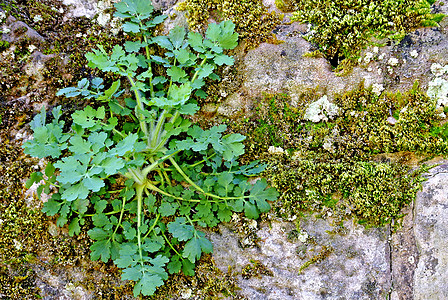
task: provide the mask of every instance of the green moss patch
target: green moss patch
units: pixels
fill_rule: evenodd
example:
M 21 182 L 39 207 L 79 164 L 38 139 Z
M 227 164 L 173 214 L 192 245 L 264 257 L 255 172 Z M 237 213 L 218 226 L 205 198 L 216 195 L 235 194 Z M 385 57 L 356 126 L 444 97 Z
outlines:
M 232 20 L 236 27 L 235 31 L 239 33 L 240 40 L 245 41 L 248 48 L 252 48 L 263 42 L 270 41 L 276 41 L 272 32 L 281 22 L 281 16 L 274 13 L 268 13 L 266 8 L 263 4 L 261 0 L 246 0 L 242 1 L 228 0 L 187 0 L 179 4 L 178 9 L 187 11 L 187 16 L 190 27 L 194 30 L 203 30 L 207 25 L 210 17 L 214 17 L 217 21 L 228 20 Z
M 345 58 L 354 58 L 360 51 L 364 47 L 375 38 L 379 40 L 386 37 L 400 40 L 410 31 L 421 26 L 435 26 L 444 16 L 440 14 L 431 14 L 431 5 L 436 1 L 432 0 L 338 0 L 334 1 L 320 0 L 293 0 L 282 5 L 286 7 L 295 9 L 292 20 L 311 24 L 311 30 L 306 37 L 309 41 L 317 45 L 327 58 L 335 61 L 339 61 Z
M 427 169 L 422 167 L 412 172 L 411 167 L 405 163 L 415 158 L 415 154 L 425 157 L 437 155 L 446 155 L 448 151 L 447 127 L 442 111 L 436 109 L 436 103 L 419 90 L 417 85 L 407 93 L 384 93 L 379 96 L 361 85 L 357 89 L 335 97 L 333 103 L 338 106 L 338 114 L 331 119 L 314 123 L 305 119 L 305 115 L 310 103 L 314 102 L 322 96 L 310 90 L 294 102 L 287 95 L 269 95 L 258 101 L 251 117 L 229 124 L 234 131 L 242 132 L 247 136 L 245 160 L 264 159 L 273 163 L 265 175 L 282 195 L 280 201 L 275 204 L 276 212 L 285 219 L 306 211 L 320 212 L 324 215 L 328 212 L 339 220 L 349 217 L 355 217 L 362 223 L 378 226 L 393 222 L 401 216 L 402 209 L 414 199 L 423 179 L 420 174 Z M 398 159 L 392 160 L 384 157 L 383 153 L 397 153 Z

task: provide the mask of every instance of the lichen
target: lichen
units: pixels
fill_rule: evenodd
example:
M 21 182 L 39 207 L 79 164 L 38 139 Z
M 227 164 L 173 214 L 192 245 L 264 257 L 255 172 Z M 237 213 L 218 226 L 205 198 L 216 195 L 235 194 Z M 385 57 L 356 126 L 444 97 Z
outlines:
M 214 17 L 217 21 L 226 20 L 232 20 L 236 26 L 236 30 L 239 34 L 240 41 L 245 41 L 248 48 L 252 48 L 263 42 L 276 40 L 272 32 L 281 22 L 281 16 L 273 12 L 269 13 L 261 0 L 247 0 L 243 1 L 229 0 L 187 0 L 178 4 L 178 9 L 187 11 L 187 16 L 191 30 L 203 30 L 208 23 L 210 17 Z

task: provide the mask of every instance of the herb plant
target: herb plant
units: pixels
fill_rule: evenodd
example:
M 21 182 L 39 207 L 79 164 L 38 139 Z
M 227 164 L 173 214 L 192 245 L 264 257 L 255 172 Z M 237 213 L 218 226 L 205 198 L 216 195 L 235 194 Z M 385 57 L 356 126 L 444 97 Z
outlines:
M 172 29 L 168 36 L 152 36 L 150 29 L 163 22 L 165 16 L 152 17 L 153 7 L 148 0 L 125 0 L 115 4 L 115 15 L 123 19 L 123 31 L 135 37 L 135 41 L 127 41 L 124 46 L 115 46 L 110 54 L 101 46 L 86 55 L 89 66 L 128 79 L 128 88 L 123 88 L 119 78 L 106 89 L 102 78 L 82 79 L 77 86 L 61 89 L 57 95 L 97 100 L 98 105 L 86 107 L 71 114 L 73 122 L 69 128 L 62 119 L 62 109 L 59 105 L 52 110 L 52 120 L 48 120 L 45 108 L 32 120 L 31 127 L 35 137 L 23 144 L 24 152 L 38 158 L 50 158 L 44 172 L 34 172 L 26 184 L 28 189 L 33 183 L 39 183 L 38 194 L 50 193 L 52 185 L 58 189 L 42 207 L 49 216 L 58 215 L 57 226 L 68 224 L 69 235 L 78 234 L 88 218 L 94 226 L 87 232 L 94 242 L 91 246 L 91 259 L 107 262 L 111 259 L 122 270 L 122 280 L 135 280 L 134 295 L 152 295 L 170 274 L 182 271 L 187 275 L 194 275 L 195 262 L 205 253 L 212 253 L 212 244 L 197 227 L 211 227 L 230 220 L 233 212 L 244 212 L 248 218 L 256 218 L 270 209 L 269 201 L 274 201 L 278 195 L 276 190 L 268 187 L 265 180 L 259 180 L 252 184 L 248 182 L 248 176 L 254 176 L 264 170 L 265 165 L 255 162 L 240 167 L 236 158 L 245 152 L 242 142 L 246 137 L 239 134 L 224 134 L 226 126 L 221 124 L 205 131 L 182 116 L 195 114 L 199 108 L 192 98 L 193 93 L 199 97 L 206 97 L 203 87 L 207 78 L 214 80 L 220 79 L 214 72 L 218 66 L 233 65 L 234 59 L 223 51 L 237 47 L 238 34 L 234 32 L 234 24 L 229 21 L 209 25 L 204 38 L 200 33 L 188 32 L 179 27 Z M 155 76 L 155 67 L 167 76 Z M 152 55 L 151 50 L 158 47 L 160 55 Z

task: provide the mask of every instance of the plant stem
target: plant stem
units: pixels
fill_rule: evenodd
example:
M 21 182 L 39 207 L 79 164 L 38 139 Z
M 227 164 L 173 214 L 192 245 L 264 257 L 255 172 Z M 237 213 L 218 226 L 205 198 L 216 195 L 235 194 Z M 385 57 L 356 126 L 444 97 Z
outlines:
M 145 185 L 137 185 L 136 187 L 137 207 L 137 237 L 139 252 L 140 259 L 140 263 L 143 267 L 143 258 L 141 238 L 141 234 L 140 229 L 142 222 L 142 196 L 144 189 Z

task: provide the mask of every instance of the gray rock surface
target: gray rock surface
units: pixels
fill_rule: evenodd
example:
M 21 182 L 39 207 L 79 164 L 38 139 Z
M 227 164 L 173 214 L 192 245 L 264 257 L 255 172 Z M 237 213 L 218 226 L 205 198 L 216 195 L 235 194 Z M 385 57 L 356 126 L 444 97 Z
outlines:
M 349 221 L 345 222 L 343 228 L 336 228 L 325 220 L 310 217 L 300 220 L 300 232 L 297 232 L 295 223 L 274 221 L 268 224 L 261 224 L 257 232 L 259 238 L 258 247 L 243 249 L 239 248 L 238 237 L 222 225 L 222 235 L 212 235 L 211 239 L 215 247 L 213 256 L 218 267 L 225 271 L 230 265 L 238 271 L 255 261 L 262 264 L 267 270 L 272 271 L 267 275 L 260 275 L 245 279 L 240 277 L 239 283 L 241 294 L 249 299 L 362 299 L 386 299 L 391 287 L 390 258 L 388 239 L 389 233 L 388 228 L 374 229 L 366 229 Z
M 448 299 L 448 194 L 447 190 L 448 176 L 448 164 L 443 164 L 431 170 L 428 180 L 424 185 L 424 190 L 419 196 L 415 204 L 415 221 L 414 230 L 416 243 L 419 254 L 419 260 L 414 262 L 416 266 L 414 278 L 414 299 L 418 300 L 429 299 Z

